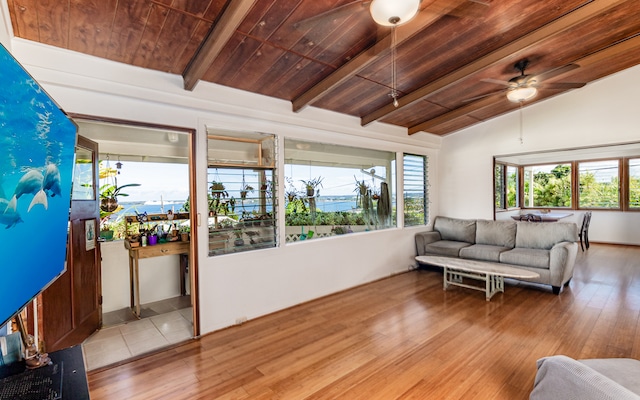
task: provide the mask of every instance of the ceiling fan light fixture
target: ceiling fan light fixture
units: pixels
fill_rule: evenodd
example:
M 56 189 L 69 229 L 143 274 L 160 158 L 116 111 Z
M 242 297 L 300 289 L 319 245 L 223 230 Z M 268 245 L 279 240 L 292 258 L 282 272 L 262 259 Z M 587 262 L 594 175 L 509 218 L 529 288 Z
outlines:
M 534 97 L 537 93 L 537 89 L 531 85 L 526 87 L 520 87 L 512 89 L 507 92 L 507 98 L 512 102 L 519 103 L 530 99 Z
M 406 23 L 416 15 L 419 9 L 420 0 L 372 0 L 370 6 L 370 12 L 372 17 L 377 24 L 385 26 L 397 26 Z

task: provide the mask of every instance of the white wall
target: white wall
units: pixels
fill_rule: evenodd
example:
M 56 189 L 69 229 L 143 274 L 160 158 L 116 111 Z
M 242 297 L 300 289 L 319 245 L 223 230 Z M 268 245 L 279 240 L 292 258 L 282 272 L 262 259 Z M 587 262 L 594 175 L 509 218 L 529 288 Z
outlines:
M 590 84 L 585 87 L 527 107 L 523 108 L 524 144 L 519 143 L 519 112 L 516 111 L 444 137 L 439 157 L 442 162 L 440 168 L 438 197 L 440 201 L 439 214 L 453 217 L 493 219 L 493 156 L 527 152 L 636 141 L 640 141 L 640 116 L 637 105 L 636 85 L 640 80 L 640 65 Z M 640 213 L 601 211 L 593 213 L 589 234 L 590 241 L 629 244 L 640 244 Z
M 403 151 L 430 156 L 430 170 L 437 174 L 437 153 L 441 138 L 423 133 L 409 137 L 404 129 L 376 123 L 364 128 L 360 126 L 359 119 L 309 107 L 297 115 L 291 111 L 291 103 L 202 82 L 191 92 L 183 91 L 181 77 L 142 69 L 65 51 L 19 39 L 13 39 L 13 53 L 66 112 L 76 113 L 191 128 L 196 129 L 197 206 L 201 210 L 206 210 L 206 126 L 235 130 L 252 130 L 277 134 L 281 141 L 284 136 L 399 152 Z M 348 235 L 293 244 L 270 249 L 212 257 L 207 256 L 207 226 L 200 226 L 199 265 L 201 334 L 232 325 L 240 318 L 254 318 L 309 300 L 407 270 L 415 255 L 414 232 L 425 228 L 397 229 Z M 431 189 L 437 192 L 437 180 L 432 180 Z M 279 180 L 282 189 L 282 176 Z
M 102 309 L 103 313 L 124 309 L 130 306 L 129 277 L 129 262 L 128 251 L 121 240 L 106 242 L 101 242 L 102 270 L 102 292 L 103 300 Z M 140 303 L 145 304 L 169 298 L 180 296 L 180 264 L 179 255 L 168 255 L 168 256 L 139 259 Z
M 8 6 L 6 0 L 0 0 L 0 43 L 11 52 L 11 39 L 13 36 L 13 32 L 10 25 L 10 16 Z

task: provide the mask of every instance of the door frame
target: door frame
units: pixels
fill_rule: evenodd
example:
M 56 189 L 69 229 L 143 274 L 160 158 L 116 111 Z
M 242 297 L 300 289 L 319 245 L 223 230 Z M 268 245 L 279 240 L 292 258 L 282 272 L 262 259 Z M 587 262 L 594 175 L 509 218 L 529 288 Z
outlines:
M 189 199 L 197 199 L 196 190 L 196 129 L 190 128 L 128 120 L 74 113 L 69 113 L 70 117 L 75 120 L 80 120 L 127 126 L 178 132 L 187 134 L 188 142 Z M 191 229 L 191 235 L 189 255 L 190 285 L 192 307 L 193 333 L 194 338 L 200 336 L 199 305 L 199 295 L 198 252 L 198 238 L 197 229 Z M 190 203 L 190 223 L 192 227 L 198 226 L 197 222 L 197 202 L 192 200 Z

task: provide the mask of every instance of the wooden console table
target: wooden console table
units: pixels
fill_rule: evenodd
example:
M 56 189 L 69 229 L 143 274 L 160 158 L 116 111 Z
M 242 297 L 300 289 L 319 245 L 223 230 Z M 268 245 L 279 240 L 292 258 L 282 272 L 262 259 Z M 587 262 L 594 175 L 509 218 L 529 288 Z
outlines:
M 129 246 L 127 240 L 124 245 L 128 248 L 129 258 L 130 282 L 130 297 L 131 309 L 136 317 L 140 319 L 140 296 L 139 273 L 139 260 L 141 259 L 169 255 L 180 255 L 180 276 L 181 294 L 185 296 L 186 292 L 185 276 L 190 248 L 190 242 L 181 242 L 183 241 L 161 243 L 152 246 L 138 247 L 133 247 Z

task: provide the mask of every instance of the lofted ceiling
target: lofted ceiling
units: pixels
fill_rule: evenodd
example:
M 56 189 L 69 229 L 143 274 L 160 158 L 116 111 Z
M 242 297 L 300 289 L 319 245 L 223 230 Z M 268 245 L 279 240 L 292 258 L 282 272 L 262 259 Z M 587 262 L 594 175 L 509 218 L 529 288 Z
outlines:
M 579 86 L 562 83 L 588 83 L 640 63 L 640 0 L 617 1 L 613 0 L 421 0 L 419 15 L 396 30 L 398 108 L 391 101 L 391 29 L 375 25 L 368 11 L 369 1 L 333 0 L 68 0 L 7 0 L 15 36 L 136 66 L 183 75 L 185 90 L 193 90 L 201 80 L 290 101 L 295 113 L 307 107 L 315 107 L 359 117 L 363 125 L 378 121 L 407 128 L 409 135 L 421 131 L 445 135 L 517 108 L 519 104 L 506 100 L 504 82 L 520 74 L 513 66 L 520 60 L 528 59 L 527 74 L 538 75 L 548 71 L 536 97 L 523 104 L 528 105 Z

